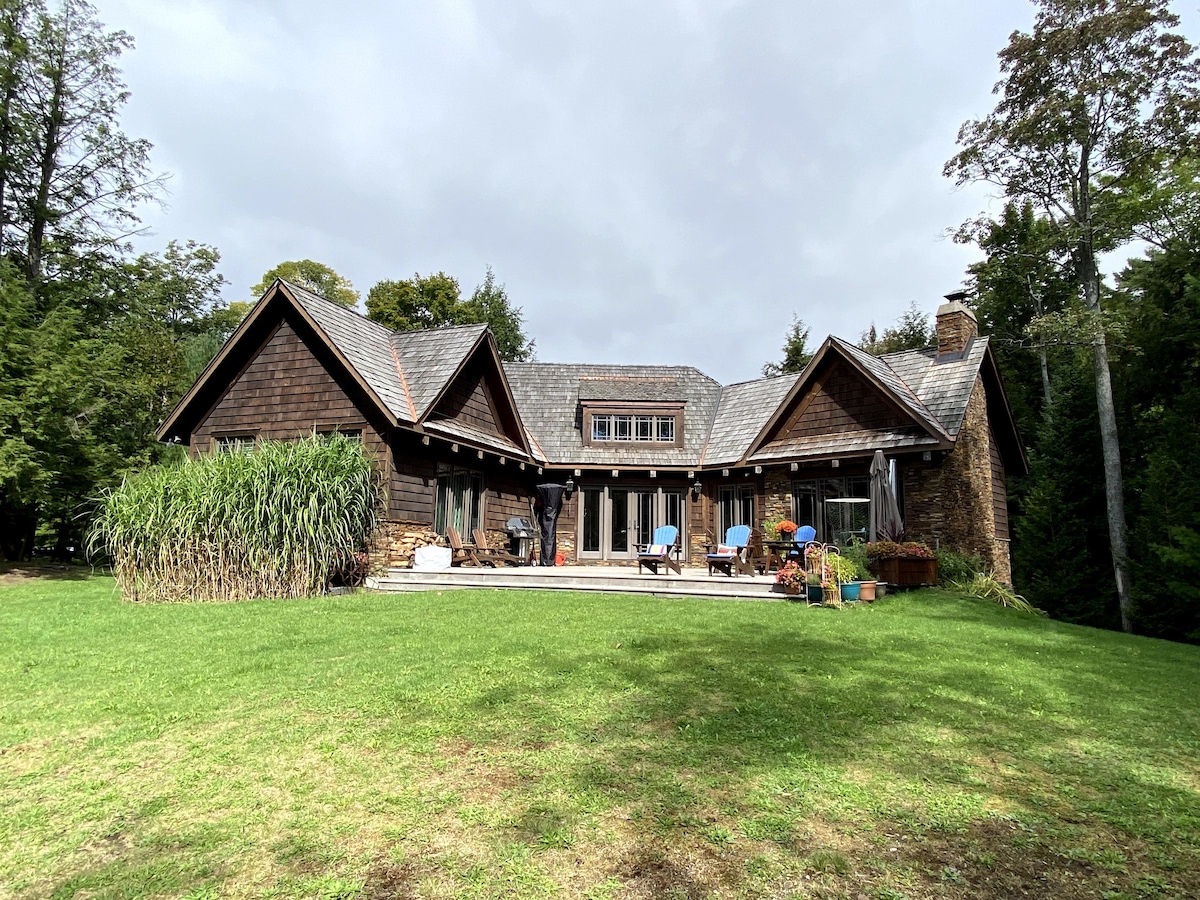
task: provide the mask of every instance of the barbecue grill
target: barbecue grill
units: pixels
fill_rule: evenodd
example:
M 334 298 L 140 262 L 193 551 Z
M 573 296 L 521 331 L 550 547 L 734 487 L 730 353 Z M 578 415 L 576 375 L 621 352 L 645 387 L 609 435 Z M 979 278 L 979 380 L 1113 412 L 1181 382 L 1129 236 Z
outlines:
M 505 529 L 509 536 L 509 551 L 524 561 L 528 561 L 533 551 L 533 543 L 536 531 L 531 519 L 515 516 L 508 519 Z

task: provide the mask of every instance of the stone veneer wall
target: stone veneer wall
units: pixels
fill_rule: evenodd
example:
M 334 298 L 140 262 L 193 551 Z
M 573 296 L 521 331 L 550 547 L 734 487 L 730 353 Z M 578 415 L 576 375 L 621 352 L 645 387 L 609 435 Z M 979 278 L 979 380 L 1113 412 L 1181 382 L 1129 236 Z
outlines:
M 762 527 L 762 522 L 779 519 L 790 519 L 792 515 L 792 499 L 791 490 L 792 478 L 790 472 L 780 469 L 775 469 L 766 472 L 764 479 L 764 486 L 760 520 L 755 527 Z
M 986 400 L 982 382 L 977 380 L 971 395 L 954 450 L 931 462 L 907 467 L 904 472 L 905 498 L 905 527 L 910 538 L 927 540 L 936 546 L 979 557 L 1001 582 L 1011 583 L 1011 566 L 1007 541 L 996 537 Z

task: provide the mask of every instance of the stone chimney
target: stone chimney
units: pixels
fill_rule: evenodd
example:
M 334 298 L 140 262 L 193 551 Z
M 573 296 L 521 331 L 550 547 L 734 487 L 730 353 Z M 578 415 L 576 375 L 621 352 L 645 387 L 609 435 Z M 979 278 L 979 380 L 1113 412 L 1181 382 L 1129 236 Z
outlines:
M 936 330 L 938 359 L 949 355 L 962 354 L 968 347 L 972 339 L 978 335 L 978 327 L 975 315 L 963 302 L 967 295 L 964 290 L 945 295 L 946 302 L 939 307 L 936 314 Z

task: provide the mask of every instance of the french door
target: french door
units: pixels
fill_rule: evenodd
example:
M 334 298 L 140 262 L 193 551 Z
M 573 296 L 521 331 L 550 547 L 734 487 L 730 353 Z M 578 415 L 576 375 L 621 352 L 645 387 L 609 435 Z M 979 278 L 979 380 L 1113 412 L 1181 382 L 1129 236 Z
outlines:
M 686 547 L 683 522 L 685 491 L 657 488 L 626 488 L 611 486 L 584 486 L 580 493 L 581 510 L 577 548 L 579 559 L 632 559 L 636 557 L 637 546 L 650 543 L 655 529 L 664 524 L 678 527 L 681 546 Z

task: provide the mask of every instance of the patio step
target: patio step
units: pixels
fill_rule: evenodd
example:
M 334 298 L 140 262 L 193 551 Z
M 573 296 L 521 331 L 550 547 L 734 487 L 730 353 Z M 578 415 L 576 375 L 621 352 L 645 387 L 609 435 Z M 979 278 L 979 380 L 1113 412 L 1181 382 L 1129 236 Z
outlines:
M 390 569 L 385 576 L 368 580 L 368 586 L 383 591 L 397 592 L 439 590 L 486 589 L 559 590 L 649 594 L 663 596 L 713 597 L 750 600 L 783 600 L 785 595 L 775 590 L 774 578 L 770 576 L 743 576 L 708 575 L 706 569 L 684 569 L 682 576 L 671 573 L 662 575 L 638 574 L 636 570 L 609 567 L 565 566 L 552 568 L 530 567 L 508 568 L 459 568 L 436 572 L 419 572 L 406 569 Z

